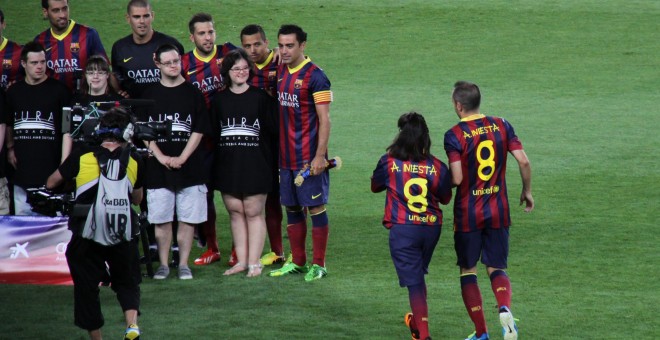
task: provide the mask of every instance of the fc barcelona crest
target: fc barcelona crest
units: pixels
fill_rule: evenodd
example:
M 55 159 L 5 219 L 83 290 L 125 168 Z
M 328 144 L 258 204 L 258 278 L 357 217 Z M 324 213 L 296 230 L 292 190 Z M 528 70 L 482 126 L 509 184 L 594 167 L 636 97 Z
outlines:
M 80 50 L 80 44 L 77 42 L 72 42 L 70 46 L 70 49 L 72 53 L 78 53 Z
M 216 62 L 217 66 L 220 66 L 222 64 L 223 58 L 219 58 L 215 60 L 217 61 Z
M 276 77 L 276 71 L 270 71 L 268 75 L 268 80 L 271 81 L 275 79 Z
M 3 69 L 11 69 L 12 67 L 12 60 L 10 59 L 3 59 L 2 65 Z
M 299 89 L 302 88 L 303 80 L 301 79 L 297 79 L 294 83 L 294 87 L 295 89 Z

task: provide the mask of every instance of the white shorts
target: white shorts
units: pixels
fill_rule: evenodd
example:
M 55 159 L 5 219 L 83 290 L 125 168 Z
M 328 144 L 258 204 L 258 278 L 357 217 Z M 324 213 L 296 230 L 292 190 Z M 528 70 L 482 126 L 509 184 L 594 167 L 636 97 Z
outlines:
M 174 212 L 176 207 L 177 220 L 189 224 L 198 224 L 207 221 L 207 209 L 206 198 L 207 190 L 206 186 L 202 184 L 184 188 L 175 192 L 169 189 L 164 188 L 147 190 L 148 219 L 151 224 L 160 224 L 172 222 L 174 219 Z

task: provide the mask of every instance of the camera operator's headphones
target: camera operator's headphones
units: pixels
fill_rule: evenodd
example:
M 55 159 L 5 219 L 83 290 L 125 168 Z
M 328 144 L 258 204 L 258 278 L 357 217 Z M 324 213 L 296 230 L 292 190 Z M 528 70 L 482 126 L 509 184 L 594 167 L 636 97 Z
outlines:
M 134 134 L 134 130 L 133 117 L 125 113 L 129 118 L 129 122 L 123 129 L 119 128 L 113 128 L 101 127 L 100 121 L 96 126 L 93 135 L 98 138 L 102 138 L 105 135 L 109 134 L 120 140 L 122 140 L 126 142 L 130 142 L 132 137 Z

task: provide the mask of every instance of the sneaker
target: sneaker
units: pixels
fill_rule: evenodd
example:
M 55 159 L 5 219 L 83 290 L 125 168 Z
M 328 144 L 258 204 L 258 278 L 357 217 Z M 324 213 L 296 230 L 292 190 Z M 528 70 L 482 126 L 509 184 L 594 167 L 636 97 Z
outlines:
M 187 266 L 179 266 L 178 271 L 178 275 L 179 279 L 184 280 L 188 280 L 193 279 L 193 276 L 191 271 L 189 267 Z
M 265 266 L 272 265 L 278 263 L 283 263 L 285 260 L 283 256 L 279 256 L 274 252 L 270 252 L 268 253 L 263 255 L 260 260 L 261 265 Z
M 170 270 L 167 266 L 162 265 L 160 266 L 159 266 L 153 277 L 153 279 L 160 280 L 165 279 L 169 276 Z
M 135 324 L 130 324 L 126 330 L 124 337 L 124 340 L 135 340 L 139 339 L 140 333 L 139 327 Z
M 238 262 L 235 250 L 232 246 L 232 251 L 229 259 L 228 260 L 228 264 L 230 267 L 234 267 Z
M 407 313 L 404 318 L 404 321 L 406 325 L 409 329 L 413 340 L 418 340 L 420 339 L 419 330 L 413 327 L 413 314 L 411 313 Z
M 289 274 L 306 273 L 309 271 L 309 267 L 307 265 L 299 266 L 292 262 L 287 264 L 286 264 L 281 268 L 277 270 L 274 270 L 269 273 L 269 276 L 273 276 L 274 277 L 287 275 Z
M 476 331 L 471 334 L 464 340 L 489 340 L 489 338 L 488 333 L 483 333 L 481 336 L 477 337 L 476 335 Z
M 513 316 L 511 312 L 508 307 L 504 306 L 499 309 L 499 317 L 502 328 L 503 336 L 505 340 L 516 340 L 518 337 L 518 330 Z
M 180 259 L 178 250 L 173 250 L 172 253 L 172 260 L 169 265 L 170 268 L 178 268 L 179 266 L 179 259 Z
M 305 276 L 305 281 L 309 282 L 311 281 L 320 279 L 326 276 L 327 276 L 327 271 L 325 267 L 322 267 L 316 264 L 313 264 Z
M 150 258 L 152 262 L 157 262 L 159 261 L 157 249 L 155 248 L 149 248 L 149 252 Z M 147 264 L 147 256 L 143 255 L 140 258 L 140 264 Z
M 201 253 L 200 257 L 194 260 L 194 264 L 197 265 L 207 265 L 220 260 L 220 254 L 209 249 L 202 254 Z
M 284 263 L 284 265 L 294 262 L 292 260 L 292 253 L 290 252 L 287 257 Z

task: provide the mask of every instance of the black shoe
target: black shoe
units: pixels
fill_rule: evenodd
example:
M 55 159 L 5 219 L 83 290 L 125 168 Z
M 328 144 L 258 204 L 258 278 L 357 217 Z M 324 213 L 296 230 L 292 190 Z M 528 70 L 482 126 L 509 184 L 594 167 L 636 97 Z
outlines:
M 159 259 L 157 249 L 151 248 L 149 248 L 149 252 L 151 259 L 152 263 L 159 262 Z M 140 264 L 146 264 L 147 262 L 147 257 L 143 255 L 140 258 Z

